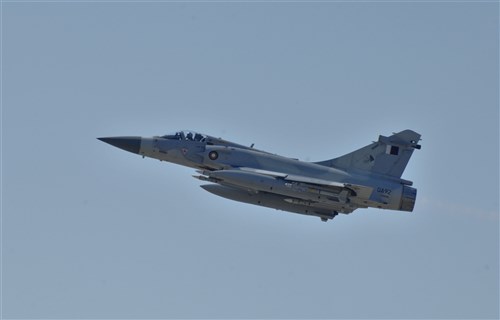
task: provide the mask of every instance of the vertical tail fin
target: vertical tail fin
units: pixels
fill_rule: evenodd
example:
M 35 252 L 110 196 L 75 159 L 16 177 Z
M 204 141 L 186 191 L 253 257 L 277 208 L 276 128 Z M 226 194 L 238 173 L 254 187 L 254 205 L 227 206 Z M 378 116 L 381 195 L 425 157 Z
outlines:
M 415 148 L 420 150 L 421 146 L 417 143 L 420 139 L 421 135 L 411 130 L 405 130 L 387 137 L 380 135 L 378 141 L 364 147 L 360 149 L 337 158 L 317 163 L 318 164 L 338 168 L 349 171 L 365 171 L 393 177 L 400 178 Z

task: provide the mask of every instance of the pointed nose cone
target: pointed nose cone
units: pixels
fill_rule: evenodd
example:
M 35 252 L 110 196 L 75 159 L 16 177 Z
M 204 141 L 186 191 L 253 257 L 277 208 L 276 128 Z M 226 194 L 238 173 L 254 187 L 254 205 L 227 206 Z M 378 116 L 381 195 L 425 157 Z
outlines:
M 141 137 L 106 137 L 102 138 L 97 138 L 97 139 L 114 146 L 121 149 L 134 153 L 138 154 L 140 150 L 141 142 Z

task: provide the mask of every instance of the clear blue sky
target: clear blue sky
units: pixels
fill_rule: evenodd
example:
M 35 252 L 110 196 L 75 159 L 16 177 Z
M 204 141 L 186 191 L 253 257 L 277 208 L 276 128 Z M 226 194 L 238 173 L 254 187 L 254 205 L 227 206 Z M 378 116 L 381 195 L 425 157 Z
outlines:
M 168 2 L 9 2 L 2 3 L 2 316 L 6 318 L 400 318 L 499 318 L 499 12 L 497 3 L 361 2 L 186 3 Z M 151 136 L 182 129 L 192 129 L 302 160 L 319 161 L 341 155 L 386 135 L 408 128 L 423 134 L 422 149 L 415 153 L 403 177 L 413 181 L 419 192 L 414 213 L 367 209 L 322 224 L 319 219 L 252 206 L 219 198 L 202 190 L 191 169 L 147 159 L 116 149 L 95 139 L 102 136 L 133 135 Z

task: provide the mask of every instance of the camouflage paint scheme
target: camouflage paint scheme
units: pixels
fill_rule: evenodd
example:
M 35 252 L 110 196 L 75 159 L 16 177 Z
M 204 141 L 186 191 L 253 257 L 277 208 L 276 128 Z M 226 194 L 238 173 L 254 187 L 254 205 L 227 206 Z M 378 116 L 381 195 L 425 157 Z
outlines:
M 121 149 L 147 157 L 195 168 L 199 174 L 193 177 L 210 183 L 200 186 L 205 190 L 222 197 L 233 200 L 296 213 L 320 217 L 323 222 L 332 219 L 340 213 L 348 214 L 359 208 L 369 207 L 412 212 L 414 207 L 416 198 L 416 189 L 411 187 L 412 182 L 400 178 L 414 150 L 422 148 L 418 143 L 421 135 L 411 130 L 405 130 L 387 137 L 379 136 L 378 140 L 362 148 L 340 157 L 320 162 L 307 162 L 281 156 L 210 136 L 187 130 L 163 136 L 146 137 L 128 136 L 102 138 L 98 139 Z

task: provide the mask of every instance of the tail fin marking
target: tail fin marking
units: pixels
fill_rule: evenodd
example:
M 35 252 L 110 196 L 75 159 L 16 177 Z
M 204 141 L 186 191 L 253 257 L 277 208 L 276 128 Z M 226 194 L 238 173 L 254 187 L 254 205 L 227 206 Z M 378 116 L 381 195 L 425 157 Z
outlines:
M 418 143 L 421 135 L 411 130 L 405 130 L 387 137 L 380 135 L 378 141 L 340 157 L 317 163 L 318 164 L 338 168 L 349 171 L 366 171 L 382 175 L 400 178 L 415 148 L 416 149 L 422 148 Z

